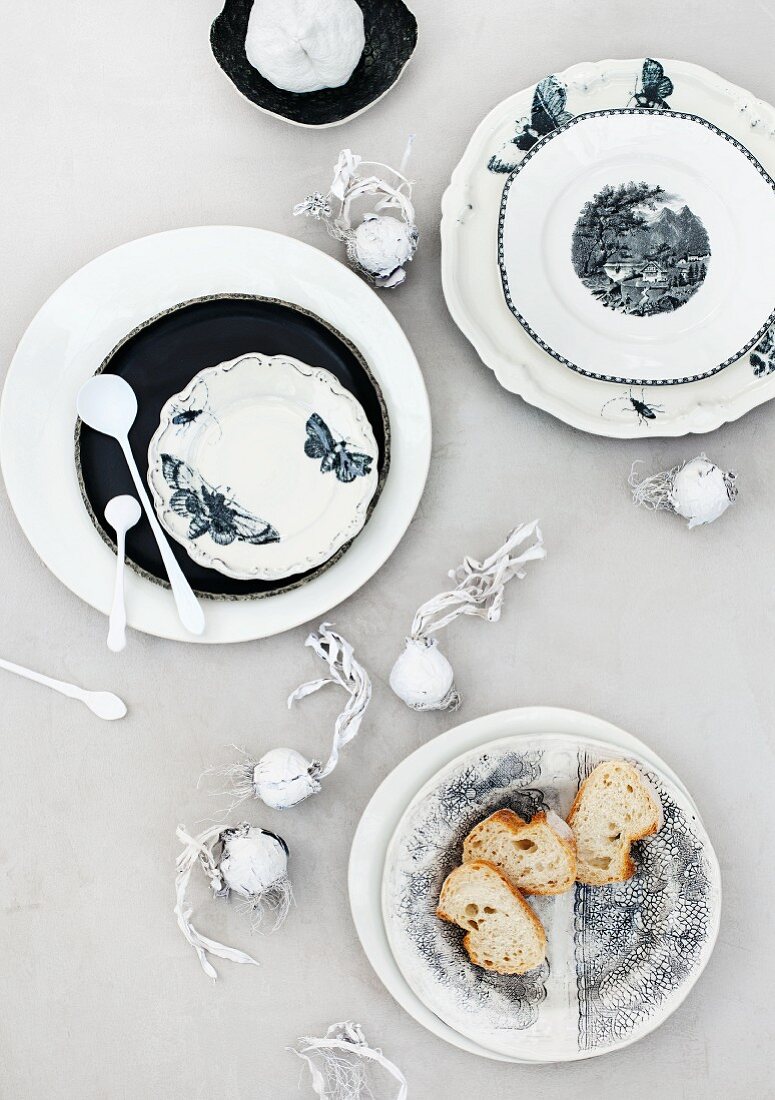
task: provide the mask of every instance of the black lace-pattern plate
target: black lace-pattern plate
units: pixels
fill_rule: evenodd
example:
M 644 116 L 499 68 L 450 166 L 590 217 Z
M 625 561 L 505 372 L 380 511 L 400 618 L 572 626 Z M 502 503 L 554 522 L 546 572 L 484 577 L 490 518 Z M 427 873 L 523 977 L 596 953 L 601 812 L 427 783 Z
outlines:
M 605 1053 L 636 1040 L 657 1026 L 675 1009 L 697 979 L 713 949 L 720 912 L 720 879 L 715 855 L 693 805 L 670 781 L 639 760 L 597 741 L 550 735 L 505 739 L 465 755 L 442 770 L 409 805 L 388 849 L 383 885 L 383 915 L 393 954 L 409 986 L 431 1011 L 467 1037 L 496 1052 L 528 1060 L 567 1060 Z M 631 881 L 602 889 L 578 885 L 564 896 L 528 899 L 547 929 L 547 962 L 524 976 L 500 976 L 472 966 L 462 946 L 463 931 L 435 917 L 435 910 L 443 879 L 460 862 L 464 838 L 473 825 L 498 808 L 508 806 L 525 818 L 548 806 L 565 816 L 581 781 L 597 763 L 610 758 L 626 758 L 647 775 L 659 793 L 666 821 L 660 833 L 633 848 L 638 870 Z

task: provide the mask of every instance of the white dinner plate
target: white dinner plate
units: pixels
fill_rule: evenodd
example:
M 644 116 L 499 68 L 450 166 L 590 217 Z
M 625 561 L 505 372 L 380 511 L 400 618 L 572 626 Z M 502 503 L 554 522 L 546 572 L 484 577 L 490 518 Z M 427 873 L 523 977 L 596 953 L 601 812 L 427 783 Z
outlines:
M 182 392 L 173 396 L 162 409 L 160 424 L 148 447 L 148 477 L 160 523 L 196 562 L 233 578 L 273 580 L 309 571 L 328 560 L 363 528 L 378 481 L 378 446 L 361 403 L 327 370 L 310 366 L 288 356 L 270 356 L 253 353 L 199 372 Z
M 665 110 L 706 120 L 739 145 L 713 135 L 742 155 L 746 149 L 770 176 L 775 175 L 775 109 L 713 73 L 683 61 L 661 60 L 664 101 L 653 85 L 644 86 L 645 60 L 641 59 L 578 64 L 506 99 L 483 120 L 470 141 L 442 201 L 442 275 L 445 297 L 454 320 L 504 387 L 579 429 L 624 439 L 648 434 L 670 436 L 713 430 L 775 395 L 775 341 L 771 327 L 756 346 L 708 378 L 682 383 L 691 372 L 667 373 L 648 386 L 649 372 L 621 370 L 611 376 L 634 381 L 605 381 L 571 369 L 547 351 L 526 331 L 511 311 L 504 293 L 497 253 L 498 226 L 505 182 L 544 137 L 567 126 L 570 119 L 595 112 L 642 108 L 658 120 Z M 703 294 L 717 278 L 713 254 L 705 265 L 705 278 L 699 293 L 674 311 L 672 321 L 661 316 L 626 317 L 583 297 L 589 292 L 575 275 L 574 291 L 587 319 L 596 314 L 603 328 L 621 322 L 633 340 L 634 324 L 680 324 L 702 305 Z M 716 200 L 719 225 L 732 196 L 724 195 L 714 170 L 710 179 L 692 186 L 692 196 L 703 190 L 709 204 Z M 566 252 L 565 277 L 571 287 L 571 259 Z M 610 256 L 611 260 L 639 261 L 640 256 Z M 598 372 L 594 361 L 576 365 Z M 701 275 L 702 256 L 696 267 L 690 277 Z M 622 264 L 616 276 L 632 277 Z M 680 183 L 690 190 L 689 172 Z M 740 350 L 754 333 L 741 337 Z M 659 282 L 664 272 L 648 272 Z M 544 153 L 536 154 L 536 167 Z
M 479 1044 L 500 1053 L 549 1061 L 568 1061 L 611 1053 L 649 1034 L 680 1005 L 701 974 L 713 950 L 719 926 L 721 902 L 720 872 L 711 844 L 693 805 L 671 781 L 634 752 L 624 755 L 645 774 L 660 798 L 665 821 L 656 834 L 634 845 L 635 874 L 625 882 L 597 887 L 579 884 L 557 897 L 533 897 L 528 900 L 547 932 L 547 958 L 541 966 L 521 975 L 499 975 L 471 964 L 462 944 L 463 932 L 435 915 L 443 879 L 461 862 L 463 840 L 473 826 L 495 810 L 507 805 L 527 819 L 540 809 L 554 809 L 565 818 L 583 780 L 599 762 L 623 757 L 619 746 L 576 735 L 544 734 L 532 737 L 503 738 L 470 751 L 442 768 L 417 794 L 404 813 L 388 849 L 383 878 L 383 916 L 393 954 L 408 984 L 433 1013 Z
M 321 616 L 368 581 L 395 549 L 413 516 L 426 482 L 432 434 L 427 396 L 418 363 L 401 328 L 373 290 L 344 265 L 303 242 L 255 228 L 215 226 L 175 230 L 132 241 L 92 261 L 66 281 L 41 308 L 21 340 L 8 373 L 0 408 L 0 461 L 11 504 L 29 540 L 46 565 L 76 594 L 106 615 L 110 609 L 115 558 L 95 528 L 83 503 L 73 456 L 76 393 L 125 335 L 165 310 L 192 299 L 230 293 L 260 295 L 293 303 L 326 320 L 358 348 L 380 386 L 391 425 L 391 460 L 388 476 L 368 524 L 341 559 L 303 586 L 259 601 L 207 601 L 205 633 L 199 639 L 187 634 L 179 623 L 169 591 L 133 572 L 126 574 L 128 625 L 151 634 L 183 641 L 234 642 L 270 636 Z
M 734 362 L 758 342 L 775 318 L 775 183 L 748 150 L 702 118 L 663 110 L 631 108 L 580 115 L 548 134 L 525 155 L 504 186 L 500 220 L 499 253 L 504 292 L 511 312 L 540 346 L 562 364 L 587 376 L 629 385 L 680 384 L 707 378 Z
M 601 719 L 561 708 L 531 707 L 491 714 L 461 725 L 424 744 L 400 763 L 380 784 L 363 813 L 353 840 L 348 877 L 350 904 L 356 930 L 368 959 L 388 991 L 412 1017 L 434 1034 L 459 1048 L 494 1060 L 519 1062 L 532 1060 L 498 1054 L 481 1046 L 453 1029 L 427 1008 L 406 983 L 392 955 L 382 918 L 381 900 L 383 871 L 387 847 L 408 802 L 436 771 L 461 753 L 503 736 L 532 736 L 542 733 L 571 733 L 588 736 L 617 745 L 625 753 L 634 751 L 657 767 L 690 797 L 670 768 L 639 740 Z

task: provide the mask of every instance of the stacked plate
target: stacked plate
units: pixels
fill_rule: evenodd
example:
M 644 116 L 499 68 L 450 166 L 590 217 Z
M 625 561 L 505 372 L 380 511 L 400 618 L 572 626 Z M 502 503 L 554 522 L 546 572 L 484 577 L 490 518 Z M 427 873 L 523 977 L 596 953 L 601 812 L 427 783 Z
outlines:
M 110 607 L 115 544 L 103 516 L 109 499 L 134 489 L 116 440 L 75 422 L 75 394 L 97 372 L 117 373 L 133 387 L 140 411 L 128 437 L 138 466 L 146 470 L 157 514 L 190 585 L 207 600 L 205 642 L 221 642 L 263 637 L 318 617 L 359 588 L 387 559 L 410 522 L 424 486 L 430 456 L 430 415 L 420 369 L 404 335 L 376 294 L 342 264 L 299 242 L 257 229 L 207 227 L 160 234 L 119 247 L 76 273 L 44 304 L 19 345 L 3 391 L 0 455 L 9 496 L 23 528 L 43 560 L 73 591 L 105 613 Z M 160 636 L 192 641 L 178 622 L 159 551 L 148 524 L 142 520 L 127 536 L 129 625 Z
M 775 394 L 775 109 L 702 68 L 684 62 L 645 59 L 577 65 L 509 98 L 489 114 L 476 131 L 443 199 L 443 287 L 452 316 L 505 387 L 579 428 L 606 435 L 626 437 L 647 433 L 670 435 L 712 430 Z
M 455 1046 L 486 1057 L 515 1062 L 567 1061 L 603 1054 L 635 1042 L 663 1022 L 685 998 L 710 958 L 720 922 L 721 890 L 718 862 L 694 801 L 680 779 L 645 745 L 625 732 L 590 716 L 552 708 L 529 708 L 492 715 L 464 725 L 419 748 L 386 778 L 366 808 L 353 842 L 348 882 L 355 926 L 370 962 L 389 991 L 416 1020 Z M 547 964 L 525 975 L 507 978 L 473 967 L 463 949 L 461 930 L 437 919 L 435 909 L 443 879 L 461 860 L 462 841 L 472 826 L 497 808 L 508 806 L 527 818 L 546 806 L 566 815 L 581 781 L 598 762 L 610 758 L 627 759 L 646 774 L 659 793 L 666 822 L 657 834 L 633 847 L 637 870 L 630 882 L 596 888 L 580 885 L 562 896 L 530 899 L 548 932 Z

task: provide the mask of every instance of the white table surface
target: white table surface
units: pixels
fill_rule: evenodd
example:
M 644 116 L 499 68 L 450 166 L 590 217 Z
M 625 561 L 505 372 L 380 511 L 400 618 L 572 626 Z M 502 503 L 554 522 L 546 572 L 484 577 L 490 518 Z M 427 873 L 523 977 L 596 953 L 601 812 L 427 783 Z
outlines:
M 414 345 L 429 387 L 434 421 L 434 459 L 425 497 L 404 542 L 376 578 L 332 616 L 374 675 L 375 693 L 367 724 L 319 796 L 285 815 L 251 806 L 251 820 L 282 832 L 290 845 L 298 906 L 275 939 L 250 939 L 233 906 L 211 904 L 199 912 L 202 926 L 258 953 L 261 969 L 221 966 L 221 981 L 209 984 L 172 915 L 175 824 L 196 825 L 218 805 L 195 782 L 205 767 L 229 759 L 233 740 L 258 753 L 286 743 L 311 755 L 323 753 L 339 697 L 314 696 L 289 715 L 285 694 L 321 669 L 302 645 L 307 630 L 232 648 L 189 647 L 132 634 L 121 658 L 106 651 L 104 620 L 63 588 L 34 556 L 2 495 L 0 654 L 90 686 L 114 688 L 129 701 L 129 718 L 106 727 L 79 706 L 2 673 L 2 767 L 0 781 L 0 1096 L 12 1100 L 42 1097 L 286 1100 L 312 1094 L 286 1044 L 350 1017 L 407 1072 L 412 1100 L 504 1100 L 526 1090 L 541 1097 L 772 1097 L 773 882 L 768 831 L 775 778 L 772 725 L 775 702 L 772 551 L 775 507 L 768 439 L 775 417 L 772 403 L 703 440 L 616 442 L 579 434 L 501 390 L 449 319 L 439 285 L 439 198 L 473 128 L 499 99 L 574 61 L 649 55 L 694 60 L 773 101 L 774 0 L 617 2 L 413 0 L 421 34 L 414 61 L 396 89 L 376 108 L 342 128 L 311 133 L 265 117 L 237 94 L 209 55 L 208 30 L 219 0 L 73 0 L 24 4 L 3 2 L 0 39 L 0 108 L 2 112 L 0 356 L 5 370 L 18 339 L 41 302 L 76 268 L 115 244 L 158 230 L 206 222 L 256 225 L 298 236 L 338 256 L 340 248 L 313 222 L 292 218 L 291 204 L 326 184 L 340 147 L 389 161 L 400 157 L 408 131 L 417 133 L 412 167 L 422 240 L 406 286 L 384 296 Z M 723 865 L 725 906 L 716 954 L 684 1006 L 655 1035 L 612 1057 L 548 1068 L 503 1066 L 465 1055 L 427 1034 L 392 1001 L 366 962 L 350 922 L 345 880 L 350 838 L 376 783 L 410 750 L 456 721 L 442 715 L 414 716 L 388 691 L 386 677 L 416 605 L 437 590 L 463 553 L 489 553 L 515 521 L 542 518 L 549 557 L 509 591 L 501 623 L 460 622 L 444 638 L 465 698 L 460 720 L 518 704 L 557 704 L 597 713 L 644 738 L 680 773 L 698 803 Z M 673 517 L 638 511 L 630 503 L 625 478 L 635 457 L 657 470 L 702 451 L 739 472 L 740 503 L 712 528 L 690 532 Z

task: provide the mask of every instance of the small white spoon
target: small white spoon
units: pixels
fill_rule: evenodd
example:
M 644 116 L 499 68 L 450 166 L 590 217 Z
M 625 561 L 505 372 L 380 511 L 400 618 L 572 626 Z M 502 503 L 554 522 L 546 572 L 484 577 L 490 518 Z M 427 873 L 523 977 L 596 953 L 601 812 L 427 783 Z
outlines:
M 123 718 L 128 710 L 122 700 L 112 693 L 88 691 L 70 683 L 57 680 L 0 658 L 0 667 L 8 671 L 48 687 L 66 696 L 83 702 L 91 712 L 102 719 L 110 721 Z
M 110 500 L 105 509 L 105 519 L 116 532 L 117 544 L 117 556 L 113 603 L 110 614 L 107 642 L 108 648 L 114 652 L 119 652 L 126 647 L 126 614 L 124 593 L 125 551 L 126 534 L 140 519 L 142 512 L 139 502 L 131 495 L 119 495 Z
M 160 526 L 129 445 L 128 434 L 136 418 L 138 409 L 136 396 L 131 386 L 118 375 L 102 374 L 93 377 L 83 385 L 77 396 L 77 411 L 82 420 L 92 428 L 117 440 L 123 452 L 138 495 L 157 543 L 171 586 L 181 623 L 192 634 L 199 635 L 204 631 L 205 623 L 203 610 L 176 560 Z

